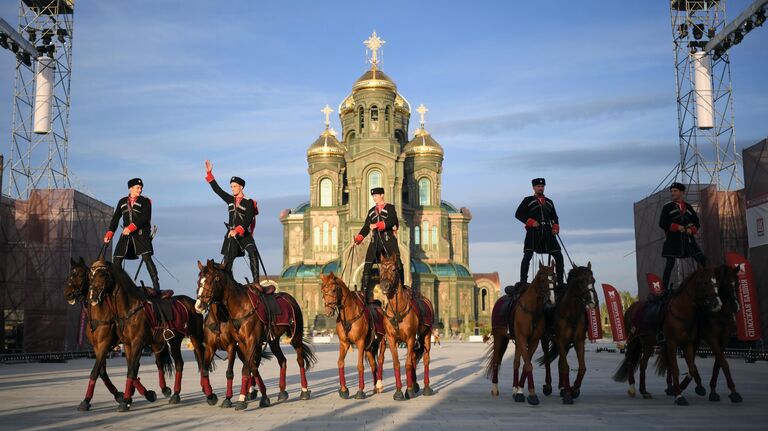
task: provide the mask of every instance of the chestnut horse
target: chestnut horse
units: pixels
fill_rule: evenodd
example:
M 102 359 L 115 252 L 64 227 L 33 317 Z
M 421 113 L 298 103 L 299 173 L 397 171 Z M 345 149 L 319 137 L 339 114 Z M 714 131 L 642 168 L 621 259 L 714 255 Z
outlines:
M 226 387 L 225 399 L 221 403 L 222 408 L 234 407 L 231 400 L 233 394 L 234 364 L 235 358 L 239 357 L 243 365 L 242 375 L 249 375 L 242 354 L 237 348 L 236 334 L 225 306 L 220 303 L 212 303 L 204 319 L 205 331 L 204 329 L 206 355 L 214 356 L 217 350 L 223 350 L 227 352 Z M 266 388 L 260 375 L 256 372 L 250 374 L 250 380 L 251 391 L 248 397 L 250 401 L 258 398 L 255 387 L 257 383 L 262 395 L 259 405 L 264 408 L 270 406 L 270 400 L 266 393 Z M 262 359 L 266 360 L 271 358 L 269 351 L 262 351 Z M 214 366 L 211 361 L 211 372 Z M 213 349 L 213 352 L 208 352 L 208 349 Z
M 358 391 L 354 399 L 365 399 L 364 382 L 364 356 L 368 359 L 373 379 L 374 393 L 383 393 L 383 386 L 381 381 L 385 347 L 384 335 L 376 333 L 374 319 L 383 326 L 383 313 L 379 305 L 366 305 L 364 296 L 359 295 L 360 292 L 351 292 L 342 280 L 332 272 L 328 276 L 320 274 L 322 282 L 321 287 L 325 307 L 328 315 L 337 314 L 336 331 L 339 338 L 339 349 L 338 366 L 340 383 L 339 396 L 343 399 L 349 398 L 349 390 L 346 384 L 344 368 L 346 354 L 352 346 L 357 348 Z M 378 365 L 374 355 L 378 352 Z
M 546 366 L 546 384 L 543 392 L 548 395 L 551 391 L 551 379 L 550 362 L 559 357 L 558 369 L 559 373 L 559 390 L 564 404 L 573 404 L 573 400 L 579 396 L 581 384 L 586 371 L 585 356 L 585 342 L 587 330 L 586 309 L 594 309 L 598 303 L 597 296 L 594 286 L 595 280 L 592 272 L 591 261 L 584 267 L 576 267 L 569 271 L 567 279 L 567 285 L 562 298 L 558 301 L 554 310 L 553 322 L 554 340 L 550 339 L 549 331 L 545 331 L 540 343 L 545 355 L 538 362 Z M 575 349 L 579 367 L 573 386 L 569 383 L 569 373 L 570 369 L 567 359 L 567 355 L 571 347 Z
M 539 269 L 532 283 L 521 285 L 522 292 L 506 316 L 502 316 L 506 324 L 492 327 L 493 343 L 486 355 L 486 376 L 492 380 L 492 396 L 498 396 L 498 373 L 500 365 L 510 339 L 508 331 L 512 330 L 516 348 L 513 367 L 514 371 L 514 379 L 513 393 L 515 402 L 521 402 L 527 400 L 523 393 L 523 388 L 527 380 L 529 394 L 527 398 L 528 403 L 532 405 L 540 404 L 533 382 L 533 369 L 532 358 L 538 345 L 545 328 L 544 309 L 546 303 L 555 304 L 555 280 L 554 263 L 548 266 L 539 263 Z M 496 301 L 494 308 L 501 307 L 508 298 L 503 297 Z M 519 375 L 520 360 L 522 356 L 524 363 L 522 376 Z
M 399 273 L 398 256 L 394 254 L 389 257 L 382 255 L 379 260 L 380 287 L 387 299 L 385 310 L 385 323 L 386 337 L 392 357 L 396 384 L 396 389 L 393 399 L 398 400 L 415 398 L 420 389 L 416 379 L 416 370 L 418 362 L 423 356 L 424 364 L 424 388 L 422 394 L 429 397 L 435 393 L 429 385 L 429 367 L 432 331 L 431 322 L 426 322 L 420 310 L 423 310 L 425 314 L 434 315 L 434 308 L 429 300 L 413 291 L 402 284 Z M 406 370 L 407 389 L 404 397 L 402 391 L 402 385 L 397 347 L 399 342 L 404 342 L 407 347 Z
M 175 366 L 175 380 L 173 392 L 169 402 L 173 404 L 179 403 L 184 362 L 181 353 L 181 344 L 185 335 L 181 332 L 169 329 L 158 331 L 151 327 L 150 318 L 144 310 L 146 300 L 140 296 L 138 287 L 134 284 L 129 275 L 118 266 L 106 261 L 102 257 L 91 265 L 89 276 L 89 290 L 88 297 L 91 307 L 99 307 L 104 311 L 103 319 L 115 322 L 117 336 L 124 345 L 128 370 L 123 399 L 118 408 L 121 413 L 130 410 L 134 388 L 145 396 L 145 391 L 138 378 L 141 353 L 145 347 L 149 347 L 157 354 L 168 347 Z M 199 369 L 204 347 L 202 317 L 194 313 L 194 303 L 191 298 L 181 295 L 173 298 L 184 306 L 187 311 L 187 328 L 195 353 Z
M 697 383 L 696 393 L 702 396 L 707 392 L 701 384 L 701 379 L 695 364 L 695 341 L 698 334 L 697 320 L 703 313 L 720 310 L 722 304 L 718 295 L 718 283 L 711 268 L 699 268 L 682 282 L 680 287 L 672 292 L 662 312 L 662 328 L 666 340 L 660 352 L 657 370 L 662 375 L 670 369 L 671 373 L 668 378 L 672 385 L 672 393 L 675 397 L 675 405 L 688 405 L 688 401 L 682 396 L 679 381 L 679 370 L 676 359 L 677 347 L 682 346 L 689 373 Z M 612 378 L 618 382 L 629 381 L 628 395 L 633 398 L 636 393 L 634 371 L 640 367 L 640 394 L 647 399 L 653 398 L 647 391 L 645 379 L 647 364 L 657 343 L 655 329 L 641 325 L 643 318 L 640 314 L 644 307 L 644 301 L 638 301 L 630 306 L 624 314 L 625 326 L 629 332 L 625 348 L 625 357 Z
M 234 331 L 234 338 L 244 363 L 239 401 L 235 404 L 235 410 L 244 410 L 247 406 L 246 396 L 251 380 L 251 372 L 256 374 L 263 356 L 262 343 L 268 343 L 272 352 L 277 358 L 280 365 L 280 381 L 278 401 L 287 400 L 286 381 L 287 361 L 280 347 L 280 337 L 290 333 L 290 342 L 296 352 L 301 376 L 301 392 L 300 399 L 305 400 L 311 398 L 306 377 L 306 370 L 312 367 L 316 361 L 316 357 L 303 335 L 303 314 L 299 305 L 291 295 L 283 292 L 274 294 L 289 303 L 294 318 L 289 325 L 277 325 L 273 323 L 269 329 L 258 315 L 258 311 L 251 301 L 249 291 L 250 287 L 238 283 L 224 266 L 220 265 L 209 259 L 205 265 L 198 261 L 199 270 L 197 300 L 195 304 L 195 310 L 202 315 L 213 303 L 219 303 L 226 307 Z M 203 387 L 210 405 L 216 404 L 217 399 L 209 383 L 209 374 L 216 349 L 207 349 L 203 358 Z M 268 330 L 274 336 L 268 340 Z
M 728 345 L 729 337 L 736 331 L 735 316 L 739 309 L 738 292 L 738 268 L 727 265 L 722 265 L 715 268 L 715 276 L 717 280 L 719 297 L 723 305 L 719 311 L 706 313 L 699 320 L 698 345 L 702 339 L 706 341 L 715 356 L 715 361 L 710 382 L 710 388 L 709 401 L 720 401 L 720 396 L 716 391 L 717 381 L 720 369 L 722 369 L 730 392 L 729 399 L 734 403 L 739 403 L 743 401 L 742 397 L 736 390 L 724 352 L 724 348 Z M 689 375 L 680 383 L 683 389 L 692 381 Z

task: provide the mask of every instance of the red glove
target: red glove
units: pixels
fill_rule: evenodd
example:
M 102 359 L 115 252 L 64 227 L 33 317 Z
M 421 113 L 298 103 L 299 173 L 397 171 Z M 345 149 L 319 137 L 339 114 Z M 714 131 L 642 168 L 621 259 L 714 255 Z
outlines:
M 243 227 L 239 225 L 233 230 L 235 230 L 238 236 L 243 236 L 245 231 Z
M 527 228 L 534 227 L 534 223 L 536 223 L 536 220 L 531 218 L 528 218 L 525 224 L 526 229 Z
M 559 224 L 553 224 L 552 227 L 552 231 L 554 235 L 558 235 L 560 230 Z
M 673 232 L 680 232 L 681 225 L 676 223 L 672 223 L 670 227 L 670 231 Z
M 135 232 L 137 230 L 137 226 L 135 224 L 131 223 L 127 228 L 128 228 L 130 232 Z
M 110 231 L 105 232 L 104 241 L 105 242 L 111 241 L 112 237 L 113 239 L 114 232 Z
M 376 223 L 377 230 L 382 231 L 385 229 L 385 223 L 382 221 L 380 221 Z
M 358 234 L 355 238 L 354 240 L 355 244 L 359 244 L 363 241 L 364 237 L 362 235 Z
M 212 171 L 207 171 L 206 176 L 205 178 L 208 183 L 212 182 L 214 179 L 214 175 L 213 177 Z
M 698 229 L 694 226 L 692 226 L 689 228 L 691 235 L 695 235 L 698 231 Z

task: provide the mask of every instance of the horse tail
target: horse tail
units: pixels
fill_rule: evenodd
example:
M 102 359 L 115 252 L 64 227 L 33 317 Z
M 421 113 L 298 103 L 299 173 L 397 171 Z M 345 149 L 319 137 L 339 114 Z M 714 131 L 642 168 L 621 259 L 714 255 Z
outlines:
M 493 338 L 494 342 L 490 344 L 486 350 L 484 359 L 485 375 L 487 379 L 493 379 L 493 377 L 500 364 L 494 362 L 497 337 L 492 332 L 488 335 L 484 336 L 484 341 Z M 500 348 L 499 356 L 500 360 L 504 356 L 509 340 L 505 338 L 501 338 L 499 342 L 499 350 Z
M 537 359 L 536 361 L 539 366 L 546 364 L 550 364 L 559 356 L 559 352 L 554 342 L 551 341 L 548 337 L 546 338 L 543 337 L 541 341 L 542 347 L 544 354 Z
M 660 349 L 660 350 L 655 363 L 656 371 L 657 375 L 662 376 L 666 376 L 669 366 L 669 359 L 667 354 L 666 349 Z
M 291 339 L 291 344 L 298 353 L 299 350 L 305 365 L 305 369 L 311 369 L 317 362 L 317 358 L 311 347 L 310 339 L 303 334 L 304 323 L 303 322 L 304 317 L 300 306 L 296 300 L 290 295 L 286 294 L 286 296 L 292 304 L 294 311 L 295 326 L 294 333 Z
M 639 360 L 642 354 L 642 344 L 639 337 L 632 338 L 626 343 L 624 359 L 619 366 L 613 376 L 613 380 L 617 382 L 627 382 L 630 372 L 634 372 L 639 366 Z
M 419 345 L 414 348 L 414 358 L 416 362 L 420 361 L 425 351 L 425 343 L 423 337 L 418 337 L 422 339 L 420 339 L 418 344 Z
M 261 359 L 264 360 L 270 360 L 274 358 L 274 354 L 265 347 L 261 352 Z
M 157 357 L 159 361 L 159 364 L 162 369 L 164 374 L 168 377 L 172 376 L 175 369 L 172 358 L 170 352 L 170 347 L 166 344 L 161 351 L 157 353 Z

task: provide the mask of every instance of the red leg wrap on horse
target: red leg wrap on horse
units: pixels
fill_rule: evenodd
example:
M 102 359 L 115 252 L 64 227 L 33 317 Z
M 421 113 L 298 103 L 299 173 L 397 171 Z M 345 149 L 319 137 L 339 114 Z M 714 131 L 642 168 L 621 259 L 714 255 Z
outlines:
M 256 374 L 256 379 L 258 384 L 259 390 L 262 394 L 262 395 L 266 395 L 266 387 L 263 381 L 263 380 L 258 372 Z
M 399 389 L 403 388 L 402 387 L 402 383 L 401 379 L 400 368 L 395 366 L 394 371 L 396 384 L 396 388 Z
M 129 378 L 126 379 L 126 384 L 124 392 L 124 400 L 128 401 L 132 397 L 134 390 L 134 383 L 133 379 Z
M 165 378 L 165 374 L 163 370 L 159 369 L 158 370 L 158 375 L 159 385 L 161 389 L 166 387 L 167 385 Z
M 301 368 L 300 370 L 301 386 L 303 388 L 307 388 L 308 386 L 308 384 L 306 376 L 306 372 L 305 368 Z
M 256 380 L 254 376 L 252 375 L 250 376 L 249 385 L 249 390 L 255 390 L 256 386 Z
M 144 396 L 146 392 L 146 388 L 142 385 L 139 378 L 137 377 L 134 381 L 134 385 L 140 395 Z
M 173 392 L 176 393 L 180 393 L 181 389 L 182 379 L 182 371 L 177 371 L 175 375 Z
M 364 382 L 364 371 L 358 373 L 358 385 L 360 390 L 363 390 L 365 385 Z
M 209 377 L 207 376 L 201 376 L 201 386 L 206 397 L 210 396 L 213 392 L 209 381 Z
M 287 367 L 281 367 L 280 372 L 280 374 L 279 387 L 281 391 L 285 390 L 286 384 L 286 375 Z
M 521 386 L 519 384 L 519 377 L 520 377 L 519 373 L 519 369 L 515 368 L 514 370 L 513 385 L 515 387 Z M 494 383 L 498 383 L 498 365 L 496 365 L 496 368 L 495 373 L 496 379 L 492 382 Z
M 408 389 L 413 387 L 413 374 L 412 370 L 410 373 L 408 369 L 406 369 L 406 379 Z
M 344 367 L 340 367 L 339 369 L 338 367 L 339 374 L 340 386 L 342 387 L 346 387 L 346 381 L 345 376 Z
M 532 371 L 527 373 L 528 390 L 530 391 L 534 389 L 533 377 L 533 373 Z
M 377 366 L 377 381 L 382 381 L 383 379 L 383 362 L 379 362 Z
M 109 377 L 105 375 L 102 379 L 109 392 L 113 394 L 118 391 L 117 390 L 117 389 L 111 381 Z
M 426 366 L 424 368 L 424 382 L 425 386 L 429 385 L 429 368 L 430 367 Z
M 85 397 L 86 400 L 90 400 L 92 399 L 95 387 L 96 381 L 92 379 L 90 379 L 88 383 L 88 385 Z
M 227 379 L 226 387 L 226 391 L 225 398 L 230 399 L 232 398 L 233 394 L 233 379 Z
M 241 388 L 240 395 L 244 396 L 248 393 L 248 389 L 250 378 L 249 376 L 243 376 L 241 382 Z

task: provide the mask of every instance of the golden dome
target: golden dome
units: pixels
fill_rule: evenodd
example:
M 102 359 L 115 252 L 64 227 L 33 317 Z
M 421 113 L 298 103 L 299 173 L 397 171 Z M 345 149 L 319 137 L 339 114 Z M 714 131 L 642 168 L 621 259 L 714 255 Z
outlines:
M 344 157 L 345 149 L 341 144 L 336 137 L 335 131 L 328 127 L 307 150 L 307 157 L 318 156 L 325 156 Z
M 396 86 L 393 80 L 382 71 L 377 69 L 376 67 L 373 67 L 364 73 L 353 85 L 353 92 L 366 89 L 385 89 L 393 91 L 396 91 Z
M 403 148 L 407 156 L 415 156 L 438 155 L 442 157 L 445 152 L 439 143 L 423 128 L 420 128 L 416 130 L 414 138 Z

